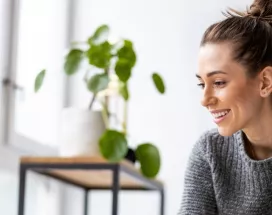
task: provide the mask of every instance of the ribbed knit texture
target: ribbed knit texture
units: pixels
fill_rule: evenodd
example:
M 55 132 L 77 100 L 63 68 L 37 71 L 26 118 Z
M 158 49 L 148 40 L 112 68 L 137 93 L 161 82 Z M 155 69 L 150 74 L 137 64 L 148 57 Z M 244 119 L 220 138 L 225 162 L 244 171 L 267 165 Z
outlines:
M 260 161 L 252 160 L 246 153 L 243 137 L 243 133 L 240 131 L 229 137 L 224 137 L 219 134 L 216 128 L 203 134 L 199 140 L 194 146 L 189 160 L 186 172 L 185 179 L 184 189 L 181 207 L 179 215 L 200 215 L 204 214 L 211 215 L 217 214 L 228 215 L 272 215 L 272 158 Z

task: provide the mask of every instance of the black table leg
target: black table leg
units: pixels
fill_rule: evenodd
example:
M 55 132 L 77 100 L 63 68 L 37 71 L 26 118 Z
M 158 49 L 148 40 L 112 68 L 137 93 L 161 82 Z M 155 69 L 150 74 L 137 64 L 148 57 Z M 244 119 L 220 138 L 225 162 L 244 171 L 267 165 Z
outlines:
M 26 178 L 26 169 L 25 167 L 21 165 L 20 167 L 19 174 L 19 200 L 18 211 L 18 215 L 24 215 L 24 210 L 25 198 L 25 194 Z
M 119 185 L 119 166 L 115 166 L 113 169 L 113 185 L 112 189 L 113 193 L 112 208 L 112 215 L 118 215 L 118 201 Z
M 88 206 L 89 194 L 89 190 L 88 189 L 84 189 L 84 215 L 88 215 Z
M 160 215 L 164 215 L 164 205 L 165 201 L 164 194 L 164 190 L 162 190 L 164 189 L 160 190 Z

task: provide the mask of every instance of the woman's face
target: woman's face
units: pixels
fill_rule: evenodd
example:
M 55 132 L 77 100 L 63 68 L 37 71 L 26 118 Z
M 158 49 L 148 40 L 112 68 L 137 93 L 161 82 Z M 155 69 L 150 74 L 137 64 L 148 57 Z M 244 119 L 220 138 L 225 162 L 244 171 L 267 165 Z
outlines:
M 238 131 L 252 126 L 257 122 L 262 108 L 262 98 L 260 95 L 260 83 L 258 78 L 251 78 L 247 76 L 246 68 L 232 59 L 233 54 L 232 53 L 231 44 L 227 43 L 222 43 L 220 44 L 207 44 L 200 48 L 198 66 L 198 71 L 197 76 L 199 80 L 199 84 L 202 89 L 203 95 L 201 104 L 210 111 L 216 124 L 217 124 L 219 133 L 224 136 L 229 136 Z

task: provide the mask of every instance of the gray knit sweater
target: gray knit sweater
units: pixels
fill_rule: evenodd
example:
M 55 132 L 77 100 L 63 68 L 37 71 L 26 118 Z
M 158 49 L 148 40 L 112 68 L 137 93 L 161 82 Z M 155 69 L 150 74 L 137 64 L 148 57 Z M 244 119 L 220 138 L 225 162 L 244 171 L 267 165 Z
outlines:
M 245 150 L 243 136 L 243 132 L 240 131 L 229 137 L 224 137 L 219 134 L 216 128 L 203 134 L 199 140 L 194 146 L 189 160 L 186 172 L 183 196 L 179 215 L 200 215 L 204 214 L 211 215 L 217 214 L 228 215 L 265 215 L 272 214 L 272 158 L 260 161 L 256 161 L 249 158 Z

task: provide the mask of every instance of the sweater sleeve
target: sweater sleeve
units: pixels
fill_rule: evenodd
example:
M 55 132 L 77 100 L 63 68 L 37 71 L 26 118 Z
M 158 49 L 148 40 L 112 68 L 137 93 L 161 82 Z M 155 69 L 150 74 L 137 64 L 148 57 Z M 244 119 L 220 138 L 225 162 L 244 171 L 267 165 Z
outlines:
M 198 141 L 193 148 L 190 156 L 185 174 L 184 187 L 181 206 L 180 210 L 178 215 L 213 215 L 217 214 L 217 207 L 216 202 L 213 185 L 211 170 L 210 166 L 205 156 L 203 145 L 204 141 L 201 137 L 202 141 Z

